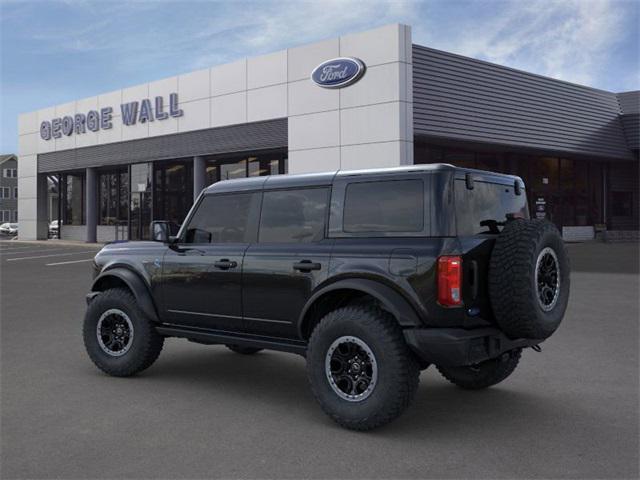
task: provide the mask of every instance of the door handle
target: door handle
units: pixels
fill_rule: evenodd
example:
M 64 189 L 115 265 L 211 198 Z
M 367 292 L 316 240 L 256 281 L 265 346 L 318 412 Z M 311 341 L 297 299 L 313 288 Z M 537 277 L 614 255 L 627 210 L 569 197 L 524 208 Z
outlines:
M 321 268 L 321 264 L 319 263 L 312 262 L 309 260 L 303 260 L 301 261 L 293 264 L 294 271 L 295 270 L 297 270 L 303 272 L 309 272 L 313 270 L 320 270 Z
M 237 267 L 237 262 L 235 261 L 231 261 L 227 259 L 222 259 L 214 262 L 214 267 L 219 269 L 226 270 Z

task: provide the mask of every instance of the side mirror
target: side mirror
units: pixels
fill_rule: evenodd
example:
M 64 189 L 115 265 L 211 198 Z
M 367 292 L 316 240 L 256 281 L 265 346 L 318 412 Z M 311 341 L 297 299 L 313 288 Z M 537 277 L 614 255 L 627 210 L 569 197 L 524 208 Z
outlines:
M 172 239 L 174 242 L 176 238 L 175 236 L 178 232 L 179 226 L 173 222 L 161 220 L 159 221 L 152 221 L 151 226 L 151 236 L 152 240 L 164 243 L 172 243 Z

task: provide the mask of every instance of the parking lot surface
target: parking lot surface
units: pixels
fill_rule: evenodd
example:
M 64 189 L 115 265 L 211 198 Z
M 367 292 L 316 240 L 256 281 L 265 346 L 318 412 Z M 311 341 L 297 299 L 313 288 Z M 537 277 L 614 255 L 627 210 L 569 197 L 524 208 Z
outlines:
M 516 372 L 502 384 L 481 392 L 464 391 L 445 382 L 432 367 L 422 373 L 419 391 L 411 408 L 397 421 L 371 433 L 343 431 L 319 410 L 307 385 L 303 358 L 273 351 L 244 357 L 219 346 L 204 346 L 177 339 L 168 340 L 158 361 L 140 376 L 122 379 L 108 377 L 95 368 L 84 352 L 81 329 L 94 246 L 0 242 L 1 478 L 521 478 L 637 478 L 639 456 L 638 245 L 569 245 L 573 265 L 571 298 L 567 316 L 557 333 L 544 344 L 542 354 L 527 349 Z

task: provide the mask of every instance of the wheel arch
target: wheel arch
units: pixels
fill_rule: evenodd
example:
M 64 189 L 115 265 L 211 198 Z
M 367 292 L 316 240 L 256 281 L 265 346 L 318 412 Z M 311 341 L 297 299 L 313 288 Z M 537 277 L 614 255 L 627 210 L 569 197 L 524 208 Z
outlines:
M 139 306 L 145 314 L 153 321 L 159 321 L 158 314 L 150 293 L 149 289 L 143 279 L 136 273 L 124 267 L 117 267 L 102 272 L 94 281 L 91 288 L 91 292 L 101 292 L 111 288 L 126 288 L 133 294 Z
M 298 324 L 298 333 L 300 338 L 308 339 L 315 325 L 327 312 L 363 298 L 371 298 L 375 300 L 394 317 L 401 327 L 417 327 L 423 325 L 415 310 L 403 296 L 388 286 L 374 280 L 364 279 L 344 279 L 321 288 L 311 296 L 300 314 Z

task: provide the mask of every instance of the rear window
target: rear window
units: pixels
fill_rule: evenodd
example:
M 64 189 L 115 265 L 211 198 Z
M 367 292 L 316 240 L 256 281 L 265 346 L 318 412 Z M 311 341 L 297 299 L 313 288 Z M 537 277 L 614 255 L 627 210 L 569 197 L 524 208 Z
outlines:
M 422 180 L 410 180 L 380 181 L 349 184 L 346 189 L 343 219 L 343 230 L 350 233 L 377 232 L 387 232 L 398 233 L 421 232 L 424 228 L 424 189 Z
M 489 233 L 489 225 L 481 225 L 481 222 L 487 221 L 504 222 L 509 214 L 519 217 L 528 218 L 526 195 L 524 189 L 520 195 L 516 195 L 513 186 L 475 181 L 473 190 L 468 189 L 464 180 L 455 180 L 456 213 L 457 233 L 461 236 L 482 233 Z
M 324 238 L 326 211 L 327 211 L 329 191 L 326 187 L 309 189 L 270 191 L 264 193 L 259 233 L 259 242 L 286 243 L 306 243 L 320 240 Z

